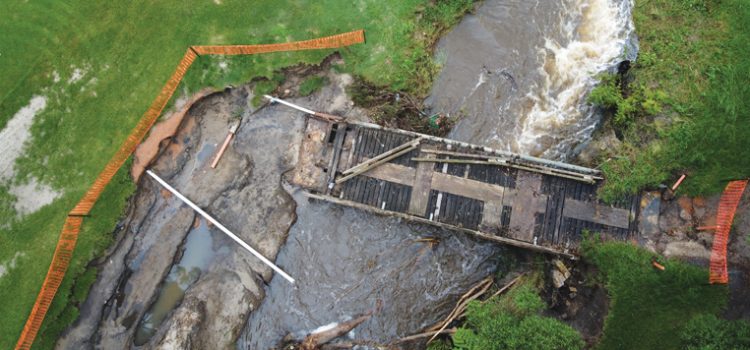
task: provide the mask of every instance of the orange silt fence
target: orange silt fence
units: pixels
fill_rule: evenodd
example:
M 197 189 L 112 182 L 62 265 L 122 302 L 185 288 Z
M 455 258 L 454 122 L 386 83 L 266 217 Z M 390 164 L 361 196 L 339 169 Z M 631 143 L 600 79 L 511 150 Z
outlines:
M 254 45 L 200 46 L 189 47 L 173 73 L 160 92 L 126 139 L 110 160 L 78 203 L 69 213 L 64 224 L 48 271 L 33 307 L 16 344 L 16 349 L 30 349 L 59 287 L 63 280 L 73 254 L 83 218 L 88 215 L 106 187 L 144 138 L 159 117 L 173 95 L 184 76 L 192 64 L 199 55 L 245 55 L 274 52 L 338 48 L 364 42 L 365 38 L 363 29 L 350 32 L 309 40 L 285 43 Z
M 737 207 L 749 180 L 736 180 L 729 183 L 726 187 L 720 199 L 719 206 L 717 213 L 716 226 L 710 260 L 709 275 L 709 282 L 712 284 L 728 284 L 727 251 L 730 231 Z

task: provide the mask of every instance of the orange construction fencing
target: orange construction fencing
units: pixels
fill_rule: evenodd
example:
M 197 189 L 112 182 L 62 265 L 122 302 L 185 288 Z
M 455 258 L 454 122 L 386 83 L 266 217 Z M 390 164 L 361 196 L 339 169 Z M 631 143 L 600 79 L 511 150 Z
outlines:
M 159 117 L 191 65 L 199 55 L 243 55 L 273 52 L 337 48 L 364 42 L 364 30 L 350 32 L 309 40 L 286 43 L 255 45 L 201 46 L 190 46 L 175 70 L 175 71 L 126 139 L 110 160 L 83 197 L 67 217 L 60 236 L 48 271 L 30 314 L 16 344 L 16 349 L 30 349 L 48 310 L 69 266 L 84 216 L 88 215 L 107 185 L 135 150 Z
M 712 285 L 716 283 L 723 284 L 728 283 L 727 257 L 727 247 L 729 239 L 729 234 L 736 210 L 749 180 L 736 180 L 729 183 L 726 187 L 720 199 L 719 206 L 717 213 L 716 226 L 710 260 L 709 277 L 709 281 Z

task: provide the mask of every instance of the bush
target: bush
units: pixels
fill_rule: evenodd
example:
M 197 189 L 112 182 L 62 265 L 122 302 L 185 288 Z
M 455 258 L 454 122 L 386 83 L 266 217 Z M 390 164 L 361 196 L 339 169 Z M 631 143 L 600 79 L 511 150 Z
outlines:
M 600 77 L 600 84 L 593 89 L 588 97 L 588 102 L 614 112 L 614 122 L 615 126 L 621 129 L 627 128 L 639 117 L 653 116 L 662 112 L 662 105 L 666 102 L 667 96 L 663 91 L 650 89 L 641 84 L 633 85 L 627 92 L 627 96 L 624 95 L 622 90 L 619 76 L 612 74 L 605 74 Z
M 510 349 L 583 349 L 584 343 L 577 331 L 565 324 L 555 319 L 538 315 L 546 306 L 531 283 L 526 282 L 515 287 L 505 296 L 492 298 L 483 303 L 475 301 L 470 304 L 467 313 L 466 324 L 453 335 L 454 348 L 469 350 Z

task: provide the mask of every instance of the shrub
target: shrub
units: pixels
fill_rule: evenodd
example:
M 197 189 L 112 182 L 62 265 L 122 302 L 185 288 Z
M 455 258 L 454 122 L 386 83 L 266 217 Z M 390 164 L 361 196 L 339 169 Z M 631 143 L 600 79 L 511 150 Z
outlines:
M 465 326 L 457 330 L 453 337 L 454 347 L 458 349 L 473 350 L 506 349 L 583 349 L 584 343 L 579 333 L 569 326 L 553 318 L 544 317 L 539 314 L 545 307 L 535 288 L 529 282 L 525 282 L 515 287 L 505 296 L 492 298 L 483 303 L 474 301 L 469 305 Z

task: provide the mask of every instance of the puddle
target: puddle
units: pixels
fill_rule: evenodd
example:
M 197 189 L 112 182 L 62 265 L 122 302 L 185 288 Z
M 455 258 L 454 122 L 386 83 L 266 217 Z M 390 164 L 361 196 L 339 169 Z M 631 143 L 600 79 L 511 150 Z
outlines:
M 208 164 L 215 152 L 217 145 L 210 143 L 204 143 L 201 149 L 196 156 L 196 161 L 194 165 L 194 170 L 203 167 Z
M 183 254 L 179 262 L 173 266 L 165 280 L 155 303 L 151 305 L 149 310 L 143 317 L 135 334 L 134 343 L 138 346 L 145 344 L 156 332 L 161 324 L 169 314 L 182 300 L 186 291 L 198 278 L 217 254 L 227 252 L 229 247 L 223 247 L 218 250 L 214 250 L 213 239 L 213 234 L 204 220 L 199 218 L 197 227 L 193 228 L 188 235 Z

